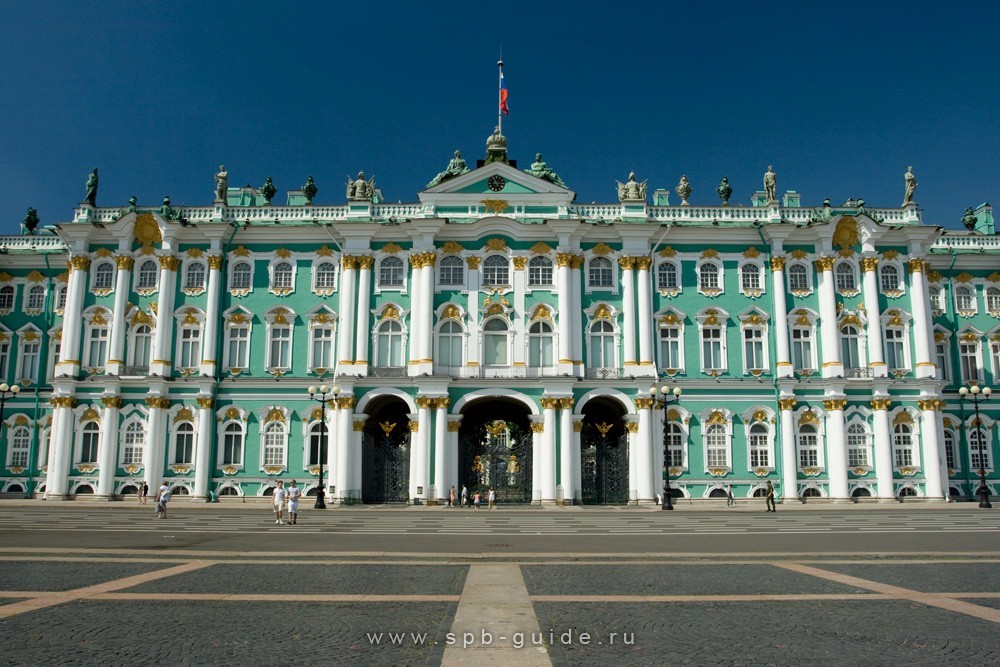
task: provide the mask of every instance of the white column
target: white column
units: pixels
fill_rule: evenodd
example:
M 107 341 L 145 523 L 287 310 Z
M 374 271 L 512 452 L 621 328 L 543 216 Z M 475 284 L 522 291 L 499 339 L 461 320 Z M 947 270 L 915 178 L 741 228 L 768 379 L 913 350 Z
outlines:
M 829 496 L 833 499 L 849 499 L 848 488 L 848 478 L 844 412 L 847 402 L 845 398 L 824 399 L 824 407 L 827 411 L 826 428 L 827 454 L 827 472 L 829 480 Z
M 334 461 L 330 474 L 330 479 L 335 487 L 334 498 L 342 501 L 349 496 L 351 489 L 352 466 L 351 453 L 351 444 L 355 418 L 354 411 L 355 397 L 350 395 L 346 396 L 340 395 L 336 400 L 338 407 L 336 414 L 336 439 L 328 450 L 328 456 L 332 450 Z
M 207 303 L 203 345 L 201 371 L 203 375 L 214 376 L 222 359 L 215 359 L 218 349 L 217 340 L 221 315 L 220 311 L 221 289 L 221 271 L 223 259 L 221 255 L 209 255 L 208 260 L 209 270 L 207 288 Z
M 572 504 L 576 498 L 576 491 L 575 484 L 573 443 L 575 439 L 572 427 L 572 412 L 573 398 L 568 398 L 559 399 L 560 415 L 559 440 L 561 457 L 560 464 L 561 471 L 560 480 L 563 491 L 563 498 L 564 504 Z
M 791 500 L 797 499 L 797 466 L 793 412 L 797 399 L 789 397 L 779 399 L 780 417 L 780 426 L 782 461 L 782 499 Z
M 581 442 L 583 423 L 583 415 L 572 415 L 572 441 L 571 445 L 572 459 L 572 472 L 573 486 L 576 500 L 582 503 L 582 442 Z
M 449 477 L 448 472 L 450 465 L 447 425 L 447 410 L 450 400 L 446 397 L 440 397 L 433 400 L 434 415 L 435 421 L 433 446 L 435 463 L 434 470 L 434 476 L 435 498 L 443 504 L 447 504 L 450 488 L 448 482 Z
M 109 343 L 110 349 L 106 369 L 107 375 L 120 375 L 124 364 L 124 350 L 126 326 L 125 319 L 127 313 L 129 290 L 131 282 L 131 273 L 134 263 L 133 257 L 125 255 L 115 256 L 115 261 L 117 268 L 112 324 Z
M 629 483 L 628 488 L 628 502 L 631 504 L 639 501 L 640 454 L 641 449 L 639 442 L 638 423 L 634 421 L 628 421 L 627 417 L 625 424 L 627 438 L 628 474 Z
M 890 399 L 882 397 L 873 399 L 870 404 L 873 410 L 873 441 L 876 477 L 877 483 L 877 494 L 880 499 L 894 499 L 893 476 L 893 464 L 891 446 L 891 438 L 887 411 L 891 403 Z
M 558 328 L 558 358 L 557 362 L 560 374 L 573 374 L 573 323 L 572 290 L 570 282 L 570 265 L 573 259 L 573 255 L 569 253 L 557 253 L 557 302 L 559 311 Z
M 638 290 L 638 314 L 639 358 L 640 376 L 652 377 L 656 376 L 653 354 L 653 327 L 651 291 L 651 278 L 650 274 L 651 258 L 646 256 L 640 256 L 636 258 Z
M 583 350 L 582 301 L 581 271 L 583 264 L 583 256 L 575 256 L 572 263 L 570 273 L 570 279 L 572 290 L 572 314 L 571 322 L 573 342 L 574 375 L 583 375 L 585 366 Z
M 195 480 L 193 497 L 197 499 L 208 499 L 210 491 L 213 465 L 211 457 L 212 432 L 215 422 L 213 418 L 213 399 L 209 396 L 200 396 L 195 399 L 198 409 L 197 440 L 195 458 Z
M 168 254 L 160 256 L 160 273 L 158 289 L 159 299 L 157 304 L 156 319 L 156 328 L 153 344 L 153 357 L 150 367 L 150 375 L 156 375 L 169 378 L 172 374 L 172 348 L 174 324 L 174 300 L 176 272 L 180 262 L 179 258 Z M 156 480 L 157 488 L 162 479 Z M 150 488 L 154 488 L 151 481 Z
M 328 400 L 325 415 L 326 422 L 324 428 L 327 456 L 324 462 L 325 470 L 324 490 L 332 486 L 339 492 L 340 487 L 337 482 L 337 473 L 339 462 L 343 459 L 339 443 L 343 442 L 342 431 L 342 420 L 346 418 L 351 422 L 351 412 L 350 408 L 342 410 L 338 408 L 338 398 Z M 352 396 L 346 396 L 345 404 L 351 404 Z M 344 427 L 349 434 L 353 427 L 349 424 Z M 332 501 L 334 497 L 327 497 L 325 500 Z M 319 453 L 322 454 L 322 446 Z
M 481 258 L 477 256 L 468 256 L 466 260 L 467 264 L 467 276 L 466 280 L 468 288 L 467 306 L 466 311 L 469 315 L 467 323 L 468 331 L 467 341 L 471 341 L 466 350 L 466 368 L 464 377 L 478 377 L 480 360 L 478 343 L 480 334 L 479 327 L 479 302 L 481 277 L 480 264 Z
M 119 413 L 122 402 L 121 396 L 103 396 L 102 401 L 103 405 L 100 428 L 101 426 L 99 450 L 99 474 L 97 496 L 110 499 L 114 496 L 114 482 L 117 463 L 117 447 L 119 435 Z
M 868 333 L 868 353 L 869 365 L 875 377 L 887 377 L 887 368 L 884 361 L 883 344 L 883 339 L 881 327 L 878 294 L 877 257 L 864 257 L 860 260 L 863 273 L 863 290 L 864 304 L 868 321 L 867 329 Z M 880 486 L 880 498 L 881 496 L 881 483 Z
M 822 350 L 822 377 L 842 377 L 844 373 L 839 341 L 839 332 L 837 324 L 835 286 L 833 269 L 835 257 L 820 257 L 814 264 L 818 274 L 819 307 L 821 324 L 820 331 Z
M 51 438 L 48 459 L 45 498 L 50 499 L 66 499 L 68 492 L 68 474 L 71 463 L 73 439 L 73 409 L 76 405 L 76 399 L 68 396 L 50 398 L 50 402 L 53 406 Z
M 653 477 L 653 464 L 652 415 L 653 398 L 645 397 L 633 399 L 638 412 L 638 429 L 635 435 L 637 446 L 636 456 L 638 465 L 637 472 L 636 500 L 640 502 L 653 500 L 655 496 L 655 489 Z
M 359 374 L 367 374 L 367 369 L 369 357 L 369 343 L 371 339 L 370 321 L 371 277 L 371 271 L 373 263 L 373 258 L 367 254 L 358 257 L 359 268 L 358 272 L 357 289 L 358 296 L 357 300 L 355 350 L 353 357 L 355 368 Z
M 931 327 L 928 315 L 929 301 L 923 275 L 924 259 L 914 258 L 909 261 L 910 277 L 910 296 L 913 319 L 913 324 L 915 363 L 915 372 L 917 378 L 932 378 L 935 374 L 936 366 L 932 360 Z
M 361 489 L 362 467 L 362 454 L 364 429 L 368 416 L 363 414 L 354 416 L 351 435 L 349 445 L 349 452 L 348 459 L 349 469 L 348 478 L 352 494 L 359 503 L 361 499 L 360 487 Z
M 453 415 L 448 417 L 447 426 L 447 446 L 448 450 L 447 459 L 448 463 L 445 480 L 449 490 L 453 485 L 456 489 L 456 502 L 459 502 L 459 471 L 458 466 L 459 434 L 462 415 Z
M 636 346 L 636 317 L 634 275 L 633 269 L 636 257 L 623 256 L 618 259 L 622 271 L 621 280 L 622 284 L 623 314 L 622 322 L 623 352 L 623 364 L 625 375 L 634 377 L 637 373 Z
M 430 398 L 423 396 L 418 396 L 416 400 L 418 410 L 416 416 L 416 430 L 414 431 L 414 424 L 411 420 L 411 436 L 410 481 L 409 498 L 424 501 L 429 497 L 429 465 L 431 421 L 430 408 Z
M 409 359 L 408 370 L 409 375 L 418 375 L 424 336 L 422 311 L 425 306 L 424 299 L 422 264 L 423 260 L 423 254 L 415 254 L 408 256 L 411 267 L 409 289 L 411 296 L 410 310 L 408 319 Z
M 420 312 L 421 321 L 422 341 L 420 364 L 420 372 L 429 374 L 433 373 L 433 273 L 436 259 L 436 255 L 432 252 L 425 252 L 424 261 L 420 272 L 422 276 L 421 286 L 422 294 L 422 308 Z
M 59 364 L 56 375 L 78 376 L 80 369 L 80 355 L 82 324 L 82 310 L 86 289 L 87 270 L 90 264 L 89 258 L 85 256 L 74 256 L 69 259 L 69 277 L 67 287 L 67 297 L 66 306 L 64 311 Z
M 793 370 L 789 354 L 789 333 L 787 319 L 788 312 L 786 302 L 785 282 L 783 272 L 786 259 L 784 256 L 776 256 L 771 258 L 772 280 L 772 288 L 774 308 L 774 320 L 776 355 L 776 377 L 792 377 Z
M 339 287 L 339 307 L 338 366 L 340 374 L 353 375 L 354 347 L 354 336 L 356 297 L 355 292 L 355 268 L 358 263 L 358 258 L 350 255 L 343 255 L 341 259 L 341 281 Z
M 542 494 L 543 443 L 544 422 L 540 421 L 537 417 L 533 417 L 530 425 L 532 433 L 532 504 L 541 504 Z
M 146 399 L 146 403 L 149 408 L 149 417 L 146 432 L 146 441 L 143 453 L 144 479 L 151 489 L 158 489 L 163 479 L 166 430 L 166 411 L 169 406 L 169 399 L 161 396 L 151 396 Z
M 554 503 L 557 497 L 556 472 L 556 449 L 557 445 L 556 430 L 556 409 L 558 405 L 558 399 L 548 398 L 542 398 L 541 403 L 543 410 L 543 420 L 542 441 L 540 460 L 540 479 L 541 499 L 543 503 Z
M 939 404 L 936 398 L 924 398 L 918 401 L 918 406 L 921 411 L 921 424 L 922 464 L 925 480 L 925 497 L 932 499 L 944 499 L 948 496 L 946 486 L 942 482 L 942 468 L 941 461 L 943 457 L 938 436 L 939 428 L 937 408 Z

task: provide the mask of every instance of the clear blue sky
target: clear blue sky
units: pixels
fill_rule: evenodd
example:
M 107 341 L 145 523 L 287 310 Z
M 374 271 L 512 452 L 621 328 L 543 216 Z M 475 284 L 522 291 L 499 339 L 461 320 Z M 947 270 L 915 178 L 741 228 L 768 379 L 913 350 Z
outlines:
M 920 184 L 916 196 L 928 223 L 956 227 L 964 207 L 1000 198 L 1000 75 L 997 50 L 1000 3 L 922 2 L 615 3 L 451 2 L 260 3 L 228 2 L 63 2 L 2 0 L 0 48 L 4 82 L 0 87 L 0 233 L 15 233 L 28 205 L 38 209 L 44 225 L 69 220 L 91 168 L 100 167 L 99 206 L 125 205 L 130 195 L 151 206 L 170 194 L 173 204 L 206 205 L 212 200 L 214 172 L 225 163 L 232 185 L 259 185 L 270 175 L 280 191 L 299 188 L 311 174 L 319 187 L 317 203 L 343 203 L 345 178 L 363 168 L 391 200 L 411 201 L 458 148 L 471 161 L 481 157 L 496 120 L 497 48 L 502 41 L 511 112 L 504 125 L 512 156 L 526 168 L 538 150 L 584 202 L 615 200 L 614 182 L 633 170 L 653 188 L 675 186 L 682 173 L 693 183 L 693 204 L 717 204 L 714 189 L 723 175 L 729 176 L 736 202 L 747 202 L 769 164 L 775 164 L 779 190 L 799 190 L 806 206 L 861 196 L 870 205 L 900 205 L 905 167 L 913 165 Z

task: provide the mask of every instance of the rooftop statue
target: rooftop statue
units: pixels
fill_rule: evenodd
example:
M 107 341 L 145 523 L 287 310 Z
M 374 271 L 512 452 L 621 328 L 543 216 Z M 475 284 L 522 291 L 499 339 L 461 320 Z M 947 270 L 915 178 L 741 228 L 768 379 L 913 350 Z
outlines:
M 98 173 L 98 169 L 94 168 L 87 180 L 86 185 L 86 193 L 85 202 L 93 206 L 96 206 L 96 200 L 99 180 Z
M 507 140 L 500 132 L 499 126 L 497 126 L 494 131 L 487 139 L 487 155 L 484 163 L 499 162 L 507 163 Z
M 729 183 L 728 178 L 724 176 L 716 190 L 717 194 L 722 200 L 722 206 L 729 206 L 729 200 L 732 194 L 733 190 Z
M 688 181 L 686 175 L 682 175 L 679 183 L 675 190 L 681 198 L 681 205 L 689 205 L 688 198 L 691 194 L 693 190 Z
M 616 181 L 618 197 L 620 201 L 646 201 L 647 181 L 641 183 L 637 182 L 634 171 L 629 173 L 628 182 L 624 183 Z
M 40 222 L 36 208 L 29 207 L 23 221 L 23 225 L 28 234 L 33 234 Z
M 137 197 L 133 195 L 128 201 L 129 205 L 125 212 L 127 213 L 131 213 L 135 211 L 137 206 Z
M 306 183 L 302 186 L 302 192 L 309 204 L 311 204 L 318 191 L 318 189 L 312 177 L 308 176 Z
M 913 167 L 909 166 L 904 176 L 904 180 L 905 184 L 903 206 L 913 203 L 913 196 L 918 184 L 915 176 L 913 173 Z
M 276 188 L 270 176 L 266 177 L 264 184 L 261 187 L 260 192 L 269 205 L 276 192 Z
M 459 150 L 456 150 L 453 157 L 444 171 L 437 174 L 435 178 L 427 184 L 428 188 L 434 187 L 442 182 L 469 172 L 469 169 Z
M 965 211 L 961 219 L 961 221 L 965 228 L 970 231 L 975 231 L 976 225 L 978 220 L 973 209 L 969 206 Z M 30 211 L 34 209 L 29 209 Z
M 347 189 L 347 196 L 348 200 L 361 201 L 371 201 L 375 192 L 374 177 L 366 181 L 364 172 L 360 171 L 356 179 L 353 180 L 348 176 Z
M 773 166 L 769 164 L 768 169 L 763 178 L 763 182 L 766 198 L 768 202 L 776 201 L 776 175 L 773 170 Z
M 524 171 L 529 174 L 536 177 L 550 182 L 562 188 L 567 188 L 567 186 L 558 175 L 558 174 L 549 168 L 546 162 L 542 161 L 542 153 L 536 153 L 535 160 L 530 169 Z
M 215 190 L 215 201 L 220 201 L 225 203 L 227 201 L 228 181 L 228 173 L 225 169 L 224 165 L 219 165 L 219 171 L 215 176 L 216 187 Z

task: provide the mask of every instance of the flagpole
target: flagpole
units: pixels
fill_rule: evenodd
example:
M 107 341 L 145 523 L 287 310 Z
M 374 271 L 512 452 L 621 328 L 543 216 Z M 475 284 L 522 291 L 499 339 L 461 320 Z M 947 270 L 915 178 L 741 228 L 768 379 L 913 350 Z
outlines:
M 497 63 L 498 69 L 498 128 L 500 131 L 501 136 L 502 134 L 502 69 L 503 65 L 502 56 L 502 49 Z

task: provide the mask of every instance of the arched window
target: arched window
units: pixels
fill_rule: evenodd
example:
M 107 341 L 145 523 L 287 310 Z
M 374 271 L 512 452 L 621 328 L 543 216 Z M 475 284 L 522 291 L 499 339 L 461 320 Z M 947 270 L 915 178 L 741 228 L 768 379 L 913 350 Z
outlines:
M 552 327 L 548 322 L 540 321 L 534 321 L 529 328 L 528 339 L 529 348 L 528 363 L 529 367 L 536 368 L 548 367 L 553 365 L 553 332 Z
M 205 278 L 206 272 L 204 263 L 198 262 L 192 262 L 187 266 L 184 283 L 184 288 L 190 290 L 196 290 L 203 289 L 205 285 Z
M 114 276 L 114 265 L 110 262 L 105 261 L 97 264 L 94 270 L 94 279 L 93 288 L 102 290 L 107 289 L 112 289 Z
M 507 323 L 503 320 L 498 318 L 494 318 L 485 322 L 483 329 L 483 358 L 486 366 L 508 366 L 508 347 L 509 331 Z
M 614 344 L 615 338 L 613 326 L 607 320 L 598 320 L 593 323 L 590 328 L 589 342 L 590 360 L 589 367 L 594 368 L 617 368 L 617 361 L 614 352 Z
M 714 290 L 719 289 L 719 267 L 715 264 L 711 262 L 707 262 L 701 265 L 699 272 L 699 285 L 701 290 Z
M 813 487 L 810 487 L 803 490 L 802 497 L 805 498 L 815 497 L 818 498 L 823 496 L 820 490 Z
M 1000 312 L 1000 288 L 996 287 L 990 287 L 986 289 L 986 307 L 988 312 L 993 313 Z
M 974 293 L 972 287 L 962 285 L 955 288 L 956 309 L 960 311 L 969 311 L 974 310 Z
M 140 264 L 138 272 L 137 285 L 137 289 L 153 289 L 157 286 L 158 270 L 157 263 L 153 260 L 147 259 Z
M 817 467 L 819 464 L 819 449 L 817 429 L 814 425 L 808 424 L 799 426 L 798 435 L 799 461 L 799 467 L 804 468 Z
M 450 255 L 443 258 L 440 263 L 439 270 L 439 284 L 443 286 L 459 286 L 464 285 L 464 265 L 461 257 Z
M 0 288 L 0 310 L 11 310 L 13 307 L 15 291 L 14 287 L 10 285 L 5 285 Z
M 379 287 L 399 287 L 403 286 L 403 279 L 404 267 L 402 259 L 393 256 L 384 257 L 380 262 L 379 267 Z
M 317 422 L 311 426 L 309 434 L 309 457 L 307 465 L 317 465 L 322 461 L 327 461 L 328 454 L 329 428 L 324 427 L 323 423 Z
M 945 429 L 943 432 L 943 440 L 946 459 L 946 466 L 949 470 L 953 470 L 957 468 L 957 454 L 955 433 L 950 429 Z
M 272 275 L 272 289 L 292 289 L 293 270 L 292 265 L 287 262 L 281 262 L 274 265 Z
M 768 438 L 768 428 L 764 423 L 756 422 L 750 426 L 748 437 L 749 443 L 750 467 L 754 468 L 761 467 L 768 467 L 771 465 L 769 453 Z
M 458 368 L 464 365 L 463 348 L 464 336 L 462 326 L 456 321 L 446 321 L 438 329 L 438 350 L 437 359 L 440 366 L 446 368 Z
M 676 289 L 678 286 L 678 274 L 676 265 L 672 262 L 663 262 L 657 266 L 657 288 L 661 290 L 670 289 Z
M 871 465 L 869 435 L 867 429 L 863 424 L 855 422 L 849 425 L 847 431 L 848 467 L 866 467 Z
M 529 286 L 545 286 L 552 285 L 553 281 L 553 266 L 552 262 L 548 257 L 537 256 L 531 258 L 528 263 L 528 282 Z
M 333 355 L 334 335 L 334 329 L 332 324 L 315 323 L 311 331 L 311 361 L 310 368 L 315 369 L 332 369 L 334 365 Z
M 899 290 L 899 273 L 897 268 L 889 263 L 880 267 L 880 283 L 881 291 L 886 292 L 895 291 Z
M 79 461 L 81 463 L 96 463 L 98 460 L 98 450 L 100 434 L 100 428 L 98 422 L 90 421 L 83 425 L 81 432 L 81 439 Z
M 135 328 L 132 339 L 132 344 L 129 350 L 129 358 L 128 365 L 138 367 L 148 367 L 150 363 L 152 332 L 150 326 L 143 324 Z
M 669 467 L 684 467 L 684 433 L 682 427 L 677 422 L 668 422 L 666 426 L 665 438 L 668 454 L 668 461 Z
M 277 466 L 284 465 L 285 457 L 286 437 L 283 426 L 280 422 L 270 422 L 265 426 L 263 436 L 263 465 L 268 466 Z
M 175 437 L 175 449 L 174 464 L 191 464 L 194 460 L 193 456 L 194 452 L 194 426 L 188 422 L 182 422 L 177 426 Z
M 45 287 L 41 285 L 36 285 L 29 288 L 26 310 L 39 311 L 44 308 Z
M 843 365 L 845 369 L 854 369 L 860 367 L 860 334 L 858 328 L 853 325 L 847 325 L 841 329 L 841 356 Z
M 19 426 L 14 428 L 9 437 L 10 447 L 10 467 L 16 467 L 25 468 L 28 466 L 30 442 L 30 433 L 28 428 L 24 426 Z
M 232 465 L 242 465 L 243 461 L 244 439 L 243 427 L 238 422 L 231 422 L 225 426 L 223 441 L 223 458 L 222 463 Z
M 376 340 L 376 361 L 375 366 L 384 367 L 401 367 L 403 363 L 403 334 L 401 324 L 395 320 L 385 320 L 378 326 Z
M 614 273 L 612 263 L 608 258 L 598 257 L 590 260 L 588 268 L 588 285 L 591 287 L 612 287 L 614 283 Z
M 706 464 L 710 467 L 729 467 L 728 451 L 729 451 L 726 429 L 722 424 L 710 424 L 705 431 L 706 449 Z
M 143 454 L 145 442 L 145 432 L 144 425 L 137 421 L 132 421 L 125 428 L 123 433 L 122 462 L 123 465 L 141 465 L 143 462 Z
M 808 271 L 804 264 L 793 264 L 788 267 L 787 271 L 789 291 L 806 291 L 810 290 Z
M 761 290 L 761 274 L 760 267 L 755 264 L 747 263 L 742 266 L 740 270 L 741 276 L 741 287 L 744 292 L 757 291 Z
M 509 284 L 509 263 L 506 256 L 498 255 L 490 255 L 484 260 L 482 272 L 483 278 L 483 284 L 487 286 L 500 286 Z
M 840 292 L 852 292 L 857 290 L 856 274 L 853 266 L 848 261 L 841 261 L 836 264 L 835 273 L 836 289 Z
M 912 433 L 912 427 L 907 424 L 898 424 L 894 426 L 893 441 L 894 465 L 897 467 L 912 466 L 914 463 L 914 457 Z
M 245 261 L 235 262 L 232 268 L 230 289 L 237 290 L 251 289 L 251 284 L 252 268 L 250 263 Z
M 330 262 L 321 262 L 316 266 L 315 273 L 315 289 L 332 289 L 335 287 L 336 275 L 336 266 Z

